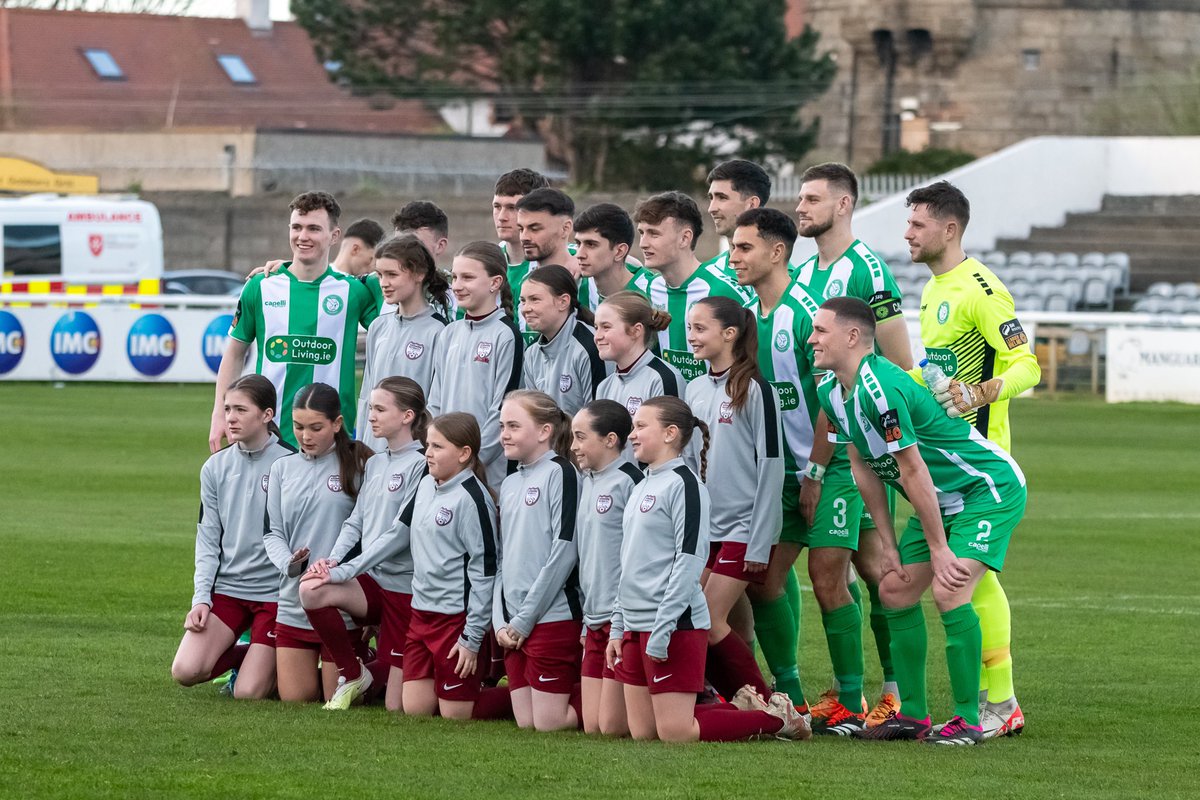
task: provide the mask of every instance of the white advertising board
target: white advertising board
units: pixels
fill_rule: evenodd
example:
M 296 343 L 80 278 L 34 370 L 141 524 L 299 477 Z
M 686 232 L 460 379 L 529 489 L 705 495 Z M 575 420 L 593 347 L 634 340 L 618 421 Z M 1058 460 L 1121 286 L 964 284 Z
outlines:
M 171 382 L 214 382 L 232 319 L 232 306 L 205 308 L 138 308 L 113 304 L 88 308 L 20 307 L 0 307 L 0 380 L 114 381 Z
M 1108 328 L 1107 333 L 1106 400 L 1111 403 L 1141 401 L 1176 401 L 1200 404 L 1200 329 L 1125 328 Z

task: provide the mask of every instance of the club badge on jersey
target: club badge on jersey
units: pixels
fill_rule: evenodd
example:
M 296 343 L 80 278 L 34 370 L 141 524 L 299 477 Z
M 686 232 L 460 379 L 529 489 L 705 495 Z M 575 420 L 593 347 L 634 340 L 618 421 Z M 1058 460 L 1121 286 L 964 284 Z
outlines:
M 490 357 L 493 351 L 493 343 L 490 341 L 480 341 L 477 346 L 474 361 L 484 363 L 490 363 Z
M 613 499 L 611 495 L 598 495 L 596 503 L 596 511 L 600 514 L 604 514 L 611 510 L 613 503 Z
M 410 360 L 415 360 L 420 358 L 423 354 L 426 346 L 422 343 L 416 342 L 410 342 L 406 345 L 405 352 L 405 356 Z
M 653 495 L 646 495 L 642 500 L 640 506 L 640 512 L 647 513 L 655 506 L 656 497 Z
M 340 476 L 341 475 L 336 474 L 328 476 L 327 480 L 327 488 L 332 492 L 338 493 L 342 492 L 342 484 Z
M 532 506 L 536 504 L 540 497 L 540 487 L 529 487 L 526 492 L 524 501 L 527 506 Z
M 573 385 L 573 379 L 571 375 L 567 374 L 561 374 L 559 381 L 559 389 L 561 393 L 565 394 L 569 392 Z
M 626 407 L 631 417 L 636 414 L 643 401 L 642 397 L 632 396 L 627 399 Z
M 453 510 L 442 506 L 435 515 L 435 523 L 440 526 L 446 526 L 453 520 Z
M 388 487 L 389 492 L 395 492 L 401 489 L 404 484 L 404 477 L 402 473 L 397 473 L 390 476 Z
M 720 406 L 719 410 L 718 421 L 719 424 L 727 424 L 732 425 L 734 413 L 732 403 L 728 401 L 723 401 Z

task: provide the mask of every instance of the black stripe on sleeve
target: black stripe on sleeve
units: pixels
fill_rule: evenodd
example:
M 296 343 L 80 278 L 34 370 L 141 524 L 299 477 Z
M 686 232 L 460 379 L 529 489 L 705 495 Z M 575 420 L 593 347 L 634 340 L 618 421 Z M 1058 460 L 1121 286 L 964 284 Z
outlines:
M 410 501 L 401 511 L 398 516 L 398 520 L 408 527 L 411 527 L 415 506 L 416 495 L 415 492 Z
M 996 350 L 989 345 L 985 345 L 980 383 L 990 380 L 994 375 L 995 368 Z M 991 404 L 979 407 L 976 412 L 975 427 L 986 439 L 989 435 L 990 415 Z
M 510 392 L 519 389 L 523 372 L 524 350 L 524 338 L 519 328 L 510 316 L 501 313 L 501 321 L 509 330 L 514 338 L 512 364 L 505 391 Z
M 495 576 L 497 566 L 495 532 L 493 527 L 483 489 L 477 478 L 471 476 L 462 484 L 464 489 L 474 502 L 482 537 L 484 549 L 484 575 Z
M 993 295 L 994 293 L 992 289 L 988 284 L 984 277 L 979 273 L 977 272 L 972 275 L 984 290 L 986 295 Z
M 619 467 L 620 471 L 630 478 L 634 485 L 642 481 L 645 474 L 634 465 L 628 462 L 623 462 Z
M 204 506 L 202 501 L 199 505 L 199 512 L 197 524 L 202 523 L 204 518 Z
M 663 385 L 663 390 L 665 395 L 682 398 L 677 378 L 671 368 L 657 356 L 653 356 L 647 363 L 647 367 L 654 370 L 659 375 Z
M 778 429 L 778 408 L 771 385 L 760 376 L 753 378 L 758 385 L 763 406 L 763 412 L 764 426 L 766 430 L 766 458 L 776 458 L 780 456 L 778 439 L 775 434 Z
M 552 459 L 562 472 L 561 511 L 559 539 L 565 541 L 572 541 L 575 534 L 577 510 L 579 498 L 578 476 L 572 464 L 560 455 Z
M 701 504 L 698 478 L 687 466 L 679 466 L 672 471 L 681 478 L 684 497 L 684 508 L 685 512 L 683 552 L 693 555 L 700 555 L 698 549 L 701 515 Z
M 593 332 L 585 324 L 576 322 L 571 334 L 573 339 L 578 342 L 587 356 L 591 378 L 591 399 L 595 399 L 597 390 L 600 384 L 607 376 L 606 364 L 600 356 L 596 347 Z

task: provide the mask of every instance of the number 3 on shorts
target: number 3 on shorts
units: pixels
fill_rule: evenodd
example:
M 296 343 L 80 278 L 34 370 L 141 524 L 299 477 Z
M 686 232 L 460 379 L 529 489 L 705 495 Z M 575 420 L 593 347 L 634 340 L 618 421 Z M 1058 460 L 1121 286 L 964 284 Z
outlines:
M 837 528 L 847 528 L 847 515 L 848 503 L 845 498 L 839 497 L 834 500 L 833 506 L 835 510 L 832 522 L 833 526 Z

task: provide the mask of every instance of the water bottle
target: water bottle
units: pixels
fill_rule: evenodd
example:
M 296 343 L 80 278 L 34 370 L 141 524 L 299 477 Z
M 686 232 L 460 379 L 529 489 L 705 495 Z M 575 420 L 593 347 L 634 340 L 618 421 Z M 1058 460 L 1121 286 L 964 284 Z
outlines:
M 932 363 L 927 359 L 922 359 L 919 365 L 921 368 L 923 378 L 928 388 L 936 395 L 943 394 L 949 390 L 951 380 L 938 365 Z

